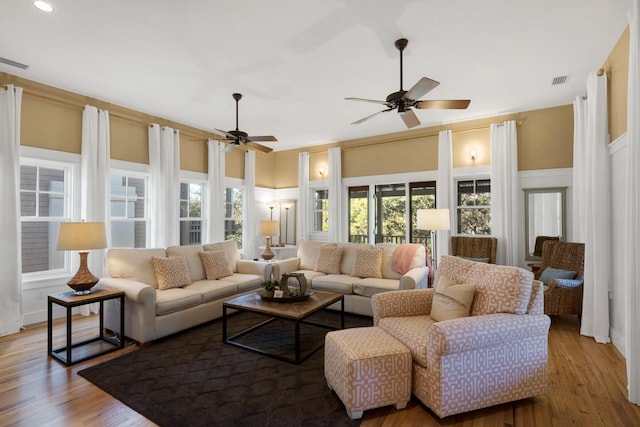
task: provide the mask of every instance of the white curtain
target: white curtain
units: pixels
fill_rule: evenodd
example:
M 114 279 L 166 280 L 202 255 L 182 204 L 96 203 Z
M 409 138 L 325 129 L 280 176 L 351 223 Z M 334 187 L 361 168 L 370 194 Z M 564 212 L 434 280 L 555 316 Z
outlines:
M 256 153 L 252 150 L 247 150 L 245 154 L 244 192 L 243 203 L 243 251 L 247 257 L 254 257 L 250 250 L 252 241 L 256 238 L 257 234 L 256 202 L 255 199 L 255 157 Z
M 638 263 L 640 256 L 640 198 L 637 193 L 640 186 L 640 174 L 637 169 L 640 161 L 640 32 L 638 27 L 640 23 L 639 0 L 634 0 L 632 10 L 629 15 L 630 41 L 628 85 L 627 141 L 627 184 L 625 212 L 625 228 L 626 232 L 625 251 L 625 299 L 626 303 L 625 322 L 626 361 L 628 381 L 628 398 L 633 404 L 640 405 L 640 315 L 638 311 L 640 304 L 640 267 Z
M 497 238 L 498 242 L 496 260 L 497 264 L 518 266 L 519 262 L 519 237 L 518 226 L 520 219 L 518 204 L 518 172 L 517 149 L 517 134 L 515 121 L 508 121 L 501 125 L 495 124 L 490 125 L 491 175 L 491 221 L 492 235 Z
M 586 220 L 585 222 L 587 181 L 585 175 L 586 157 L 585 144 L 587 128 L 587 99 L 579 95 L 574 101 L 574 145 L 573 158 L 572 181 L 572 191 L 573 195 L 572 200 L 573 211 L 572 226 L 572 241 L 577 242 L 584 243 L 586 231 Z
M 108 247 L 110 240 L 109 184 L 110 180 L 110 138 L 109 115 L 108 111 L 99 110 L 95 107 L 86 105 L 83 111 L 80 185 L 81 189 L 81 218 L 91 222 L 104 222 Z M 88 259 L 89 270 L 98 277 L 102 277 L 106 250 L 92 250 Z M 96 303 L 80 307 L 80 313 L 87 316 L 90 311 L 95 313 L 99 312 L 99 304 Z
M 0 212 L 0 234 L 2 242 L 0 246 L 0 278 L 0 337 L 18 332 L 23 325 L 22 298 L 21 237 L 19 183 L 20 164 L 19 158 L 21 109 L 22 89 L 7 84 L 6 89 L 0 88 L 0 199 L 3 203 Z
M 224 240 L 225 195 L 225 160 L 224 143 L 210 139 L 208 141 L 208 179 L 207 183 L 208 191 L 208 199 L 206 220 L 208 221 L 207 232 L 207 242 L 218 242 Z
M 151 124 L 149 130 L 150 202 L 151 208 L 149 214 L 151 225 L 151 231 L 150 242 L 151 246 L 160 248 L 179 244 L 179 170 L 180 166 L 179 145 L 179 132 L 169 127 L 161 127 L 156 124 Z
M 436 208 L 450 210 L 450 224 L 454 224 L 453 217 L 455 210 L 455 206 L 451 203 L 453 199 L 451 195 L 452 187 L 452 134 L 451 130 L 447 130 L 439 132 L 438 153 L 438 166 L 436 196 Z M 449 254 L 451 230 L 442 230 L 437 232 L 435 253 L 433 256 L 441 257 Z
M 341 217 L 342 213 L 342 178 L 341 155 L 341 149 L 338 147 L 334 148 L 329 148 L 328 152 L 329 166 L 328 164 L 329 197 L 328 201 L 329 205 L 329 231 L 328 240 L 334 242 L 344 241 L 344 238 L 342 226 L 343 222 Z
M 309 172 L 309 152 L 299 153 L 298 166 L 298 197 L 296 213 L 297 213 L 297 241 L 309 239 L 310 231 L 309 221 L 310 205 Z
M 592 72 L 587 79 L 587 117 L 585 137 L 582 141 L 574 141 L 574 147 L 581 144 L 584 152 L 584 185 L 579 188 L 584 201 L 584 216 L 585 230 L 584 239 L 585 247 L 583 309 L 581 327 L 581 334 L 595 338 L 597 342 L 605 343 L 609 341 L 609 318 L 608 279 L 610 275 L 610 223 L 609 202 L 610 186 L 607 119 L 607 100 L 606 75 L 598 77 Z

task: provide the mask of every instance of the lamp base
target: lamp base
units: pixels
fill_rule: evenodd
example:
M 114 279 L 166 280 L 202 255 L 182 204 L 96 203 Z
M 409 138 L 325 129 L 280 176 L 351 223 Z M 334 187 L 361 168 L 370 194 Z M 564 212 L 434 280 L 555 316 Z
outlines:
M 272 251 L 270 245 L 270 240 L 271 240 L 270 236 L 266 236 L 266 246 L 262 253 L 260 255 L 264 260 L 268 261 L 272 259 L 275 255 Z
M 80 259 L 80 266 L 74 277 L 67 282 L 67 285 L 74 290 L 74 295 L 83 295 L 91 293 L 90 289 L 98 283 L 100 279 L 91 273 L 88 268 L 87 263 L 88 251 L 79 251 Z

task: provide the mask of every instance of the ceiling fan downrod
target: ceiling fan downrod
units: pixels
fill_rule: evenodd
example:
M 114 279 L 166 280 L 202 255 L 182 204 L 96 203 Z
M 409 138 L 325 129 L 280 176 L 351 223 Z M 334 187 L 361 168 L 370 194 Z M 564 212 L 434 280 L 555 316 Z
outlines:
M 406 47 L 408 44 L 408 40 L 404 38 L 402 38 L 397 40 L 396 39 L 395 44 L 396 48 L 400 51 L 400 92 L 404 91 L 403 86 L 403 51 Z

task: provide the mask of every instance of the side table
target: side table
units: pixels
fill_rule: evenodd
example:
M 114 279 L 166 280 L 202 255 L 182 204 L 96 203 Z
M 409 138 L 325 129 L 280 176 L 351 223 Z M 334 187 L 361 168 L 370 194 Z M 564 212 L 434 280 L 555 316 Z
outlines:
M 107 353 L 124 348 L 124 335 L 125 327 L 124 312 L 125 296 L 124 292 L 105 289 L 96 289 L 89 294 L 83 295 L 74 295 L 73 291 L 48 296 L 48 354 L 62 362 L 67 366 Z M 97 302 L 100 306 L 99 336 L 75 343 L 72 339 L 72 308 Z M 104 336 L 104 301 L 120 298 L 120 338 Z M 66 346 L 53 349 L 53 333 L 52 329 L 53 323 L 53 303 L 66 308 Z M 73 357 L 73 350 L 76 350 L 76 358 Z M 103 343 L 108 343 L 106 347 Z

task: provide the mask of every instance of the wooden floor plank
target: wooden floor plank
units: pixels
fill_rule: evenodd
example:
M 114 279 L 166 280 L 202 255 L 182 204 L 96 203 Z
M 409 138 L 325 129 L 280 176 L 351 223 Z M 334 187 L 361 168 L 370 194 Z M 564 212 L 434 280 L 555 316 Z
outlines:
M 640 408 L 626 400 L 626 368 L 624 359 L 612 344 L 598 344 L 591 338 L 580 336 L 576 317 L 553 317 L 549 338 L 549 389 L 547 394 L 528 399 L 440 419 L 414 397 L 405 409 L 397 410 L 391 406 L 365 411 L 362 427 L 444 426 L 459 427 L 599 426 L 614 427 L 640 426 Z M 146 427 L 154 424 L 78 375 L 78 371 L 131 351 L 136 351 L 139 347 L 131 345 L 124 349 L 83 362 L 68 368 L 46 355 L 46 322 L 28 326 L 20 333 L 0 338 L 0 426 L 50 425 L 81 426 L 119 426 Z M 74 340 L 95 336 L 98 317 L 94 316 L 74 318 Z M 64 340 L 64 322 L 55 320 L 56 339 Z

